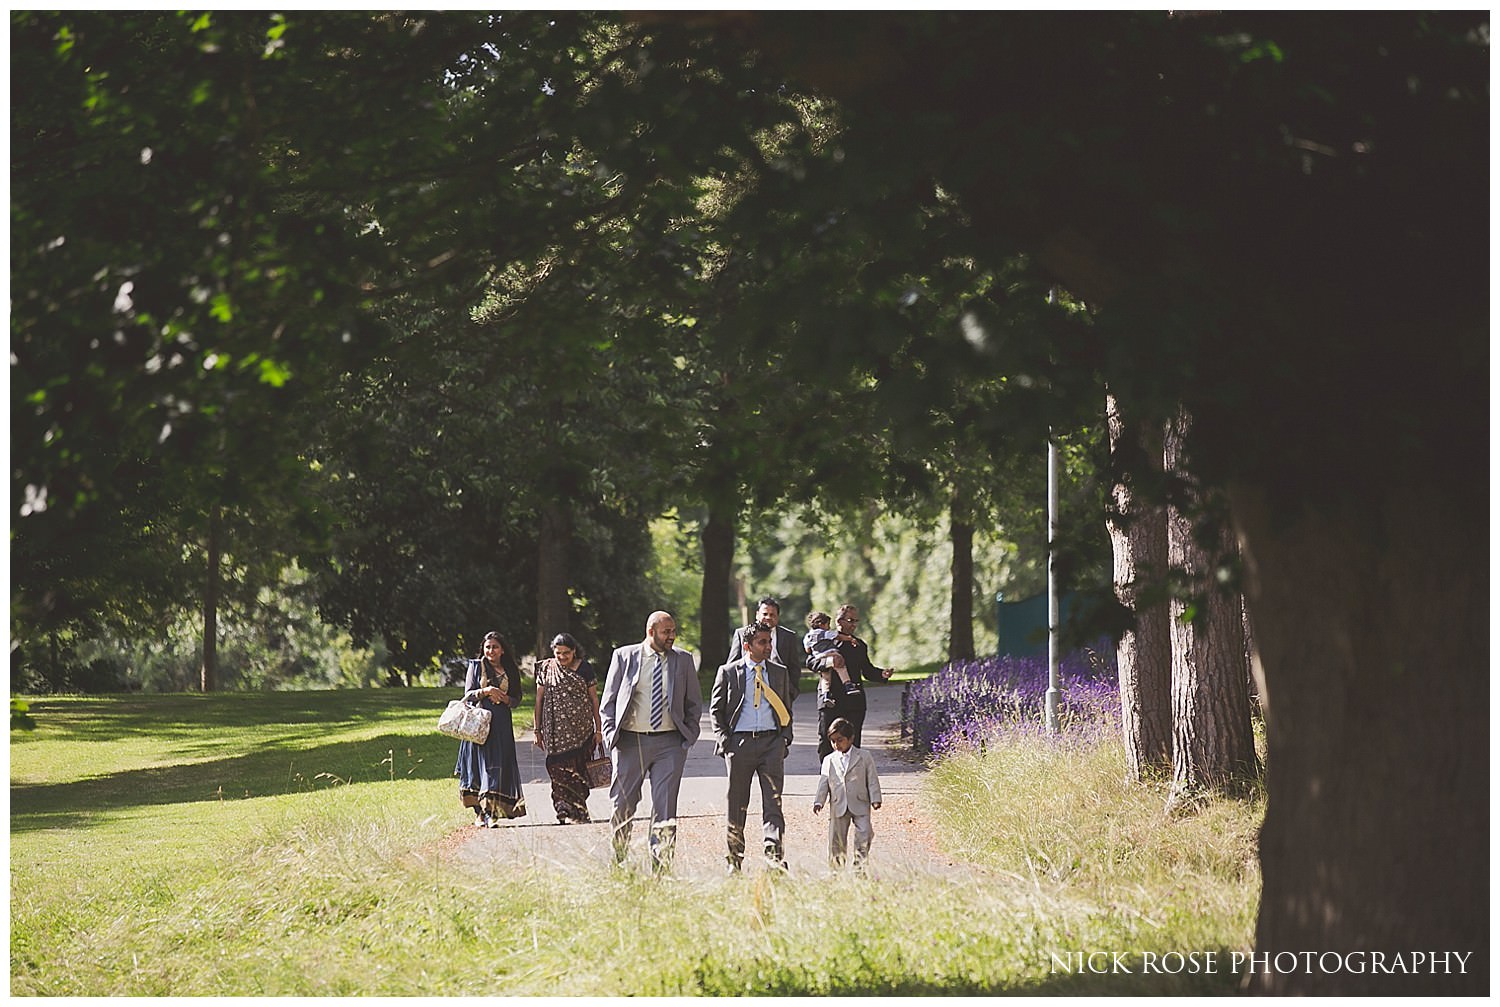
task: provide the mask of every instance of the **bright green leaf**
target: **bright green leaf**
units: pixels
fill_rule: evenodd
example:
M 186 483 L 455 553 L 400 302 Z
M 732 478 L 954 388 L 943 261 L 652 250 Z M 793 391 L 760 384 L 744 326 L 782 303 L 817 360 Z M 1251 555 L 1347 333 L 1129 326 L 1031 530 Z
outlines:
M 1240 55 L 1241 62 L 1249 63 L 1261 59 L 1268 58 L 1278 64 L 1284 61 L 1284 54 L 1277 44 L 1268 40 L 1253 45 Z
M 260 382 L 278 388 L 282 387 L 291 376 L 291 372 L 289 368 L 273 360 L 265 359 L 260 362 Z

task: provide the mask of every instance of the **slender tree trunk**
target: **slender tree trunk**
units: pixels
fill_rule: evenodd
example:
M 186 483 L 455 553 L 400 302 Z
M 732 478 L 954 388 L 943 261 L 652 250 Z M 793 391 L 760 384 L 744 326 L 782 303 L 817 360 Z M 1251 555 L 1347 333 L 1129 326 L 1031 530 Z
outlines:
M 751 614 L 751 610 L 748 589 L 745 578 L 741 575 L 736 575 L 733 580 L 734 590 L 734 596 L 739 613 L 741 625 L 748 625 Z
M 702 532 L 704 559 L 700 606 L 700 668 L 717 668 L 729 648 L 730 632 L 726 617 L 729 609 L 731 567 L 733 559 L 735 512 L 712 505 Z
M 571 631 L 571 605 L 568 593 L 569 571 L 569 549 L 572 531 L 571 516 L 565 505 L 554 499 L 546 504 L 540 517 L 538 538 L 537 633 L 534 652 L 539 660 L 551 654 L 550 641 L 557 633 Z
M 200 688 L 204 693 L 215 691 L 218 685 L 217 649 L 217 613 L 220 591 L 220 575 L 219 508 L 215 506 L 209 512 L 207 543 L 207 564 L 202 609 L 202 662 L 200 670 Z
M 1247 600 L 1242 593 L 1238 599 L 1239 603 L 1244 645 L 1244 666 L 1251 706 L 1252 717 L 1261 715 L 1264 709 L 1258 684 L 1262 676 L 1258 669 L 1259 659 Z
M 1180 570 L 1199 597 L 1202 610 L 1189 619 L 1186 600 L 1175 596 L 1171 602 L 1173 737 L 1173 804 L 1203 789 L 1223 790 L 1255 775 L 1258 769 L 1250 721 L 1248 688 L 1245 676 L 1243 631 L 1238 598 L 1217 589 L 1215 573 L 1221 557 L 1232 555 L 1236 548 L 1229 528 L 1220 528 L 1212 548 L 1205 548 L 1195 535 L 1194 517 L 1177 506 L 1168 506 L 1168 562 L 1174 570 Z M 1164 461 L 1169 472 L 1186 478 L 1182 444 L 1190 420 L 1182 413 L 1168 428 L 1164 442 Z
M 1487 497 L 1482 486 L 1440 485 L 1397 472 L 1377 495 L 1353 495 L 1294 516 L 1248 486 L 1230 489 L 1246 563 L 1246 595 L 1256 632 L 1266 710 L 1268 806 L 1260 840 L 1263 886 L 1256 941 L 1259 954 L 1294 951 L 1448 953 L 1435 964 L 1405 973 L 1259 969 L 1253 976 L 1253 991 L 1271 994 L 1485 994 L 1489 985 L 1490 616 Z
M 1171 689 L 1172 646 L 1167 605 L 1141 603 L 1143 586 L 1164 581 L 1168 567 L 1166 513 L 1164 506 L 1149 504 L 1127 482 L 1117 477 L 1112 493 L 1114 506 L 1108 522 L 1113 549 L 1113 581 L 1116 598 L 1134 617 L 1133 626 L 1122 635 L 1117 648 L 1123 735 L 1129 775 L 1136 782 L 1152 775 L 1165 776 L 1172 769 L 1172 712 Z M 1116 473 L 1132 469 L 1124 457 L 1144 450 L 1150 458 L 1161 458 L 1162 447 L 1158 438 L 1148 437 L 1139 424 L 1126 424 L 1113 394 L 1106 399 L 1110 447 Z
M 952 546 L 949 661 L 972 659 L 975 655 L 973 628 L 973 596 L 974 592 L 973 553 L 974 525 L 962 518 L 956 499 L 950 509 L 950 530 Z

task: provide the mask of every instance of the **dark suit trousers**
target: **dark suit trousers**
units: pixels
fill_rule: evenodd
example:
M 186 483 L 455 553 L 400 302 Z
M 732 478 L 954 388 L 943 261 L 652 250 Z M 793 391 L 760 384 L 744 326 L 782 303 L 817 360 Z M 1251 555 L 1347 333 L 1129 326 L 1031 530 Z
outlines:
M 737 861 L 745 854 L 745 828 L 752 778 L 758 775 L 760 780 L 764 841 L 774 843 L 779 854 L 785 825 L 781 802 L 784 780 L 784 761 L 786 746 L 780 731 L 768 731 L 756 737 L 746 733 L 737 733 L 730 736 L 725 755 L 728 777 L 727 827 L 729 855 Z

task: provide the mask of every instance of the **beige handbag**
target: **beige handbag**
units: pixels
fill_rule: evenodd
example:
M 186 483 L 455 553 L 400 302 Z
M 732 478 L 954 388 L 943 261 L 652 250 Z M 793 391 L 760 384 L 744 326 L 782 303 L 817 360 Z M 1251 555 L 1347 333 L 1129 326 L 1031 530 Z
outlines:
M 461 699 L 450 701 L 438 720 L 438 728 L 441 733 L 475 743 L 483 743 L 487 738 L 490 727 L 491 715 L 490 711 L 480 706 L 470 704 Z

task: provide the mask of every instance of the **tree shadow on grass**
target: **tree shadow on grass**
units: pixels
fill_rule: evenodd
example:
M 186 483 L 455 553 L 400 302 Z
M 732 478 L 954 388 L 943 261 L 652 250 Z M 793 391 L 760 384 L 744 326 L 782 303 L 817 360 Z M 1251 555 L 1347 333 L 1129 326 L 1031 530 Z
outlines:
M 458 742 L 435 733 L 431 735 L 388 734 L 375 738 L 309 747 L 302 743 L 273 743 L 253 752 L 216 760 L 130 770 L 61 783 L 11 785 L 10 821 L 12 834 L 65 825 L 72 828 L 88 825 L 113 810 L 307 792 L 345 785 L 389 781 L 393 779 L 436 780 L 452 777 Z
M 815 989 L 772 978 L 768 988 L 762 976 L 754 995 L 805 996 L 1062 996 L 1220 996 L 1237 994 L 1243 977 L 1227 972 L 1212 974 L 1141 974 L 1138 968 L 1132 973 L 1102 974 L 1058 974 L 1002 985 L 956 979 L 945 982 L 904 979 L 896 981 L 863 981 L 857 976 L 837 978 L 832 989 L 820 981 Z M 714 967 L 700 970 L 698 977 L 703 995 L 745 995 L 745 977 Z M 1226 963 L 1231 959 L 1228 949 L 1217 949 L 1217 962 Z
M 1209 974 L 1141 974 L 1137 962 L 1135 972 L 1115 974 L 1067 974 L 1061 973 L 1001 990 L 986 991 L 994 994 L 1036 996 L 1224 996 L 1238 993 L 1242 977 L 1226 971 Z M 1226 970 L 1231 952 L 1221 948 L 1215 952 L 1218 968 Z
M 458 692 L 450 688 L 220 693 L 203 694 L 183 693 L 88 697 L 48 697 L 31 700 L 31 714 L 46 728 L 56 728 L 73 740 L 104 743 L 133 737 L 167 738 L 211 736 L 215 728 L 236 729 L 304 724 L 333 729 L 404 715 L 431 717 L 433 725 L 449 699 L 458 698 Z M 12 745 L 44 740 L 46 733 L 32 735 L 12 734 Z

